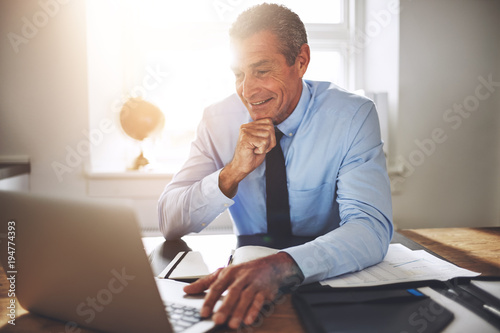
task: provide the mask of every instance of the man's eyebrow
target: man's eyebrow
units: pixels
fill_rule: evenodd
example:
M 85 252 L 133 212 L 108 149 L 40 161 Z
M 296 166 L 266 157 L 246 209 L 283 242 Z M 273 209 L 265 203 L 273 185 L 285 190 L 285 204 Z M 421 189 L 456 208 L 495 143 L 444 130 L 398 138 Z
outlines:
M 259 61 L 250 65 L 251 68 L 256 68 L 263 65 L 267 65 L 267 64 L 271 63 L 271 61 L 266 59 Z
M 256 68 L 263 65 L 271 64 L 272 62 L 273 61 L 266 59 L 264 59 L 249 65 L 249 67 L 254 68 Z M 231 68 L 233 71 L 237 71 L 238 70 L 238 66 L 231 66 Z
M 249 65 L 250 68 L 254 69 L 259 67 L 263 65 L 273 64 L 273 61 L 266 59 L 264 59 Z M 231 66 L 231 70 L 235 73 L 239 72 L 240 71 L 238 66 Z

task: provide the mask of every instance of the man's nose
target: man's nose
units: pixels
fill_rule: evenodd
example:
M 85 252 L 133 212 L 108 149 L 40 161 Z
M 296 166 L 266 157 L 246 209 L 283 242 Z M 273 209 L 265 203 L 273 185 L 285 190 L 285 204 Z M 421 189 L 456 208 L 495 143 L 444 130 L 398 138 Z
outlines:
M 247 75 L 249 76 L 245 76 L 245 78 L 242 84 L 242 91 L 241 93 L 244 98 L 248 100 L 251 100 L 252 96 L 256 94 L 260 89 L 258 82 L 258 80 L 251 75 Z

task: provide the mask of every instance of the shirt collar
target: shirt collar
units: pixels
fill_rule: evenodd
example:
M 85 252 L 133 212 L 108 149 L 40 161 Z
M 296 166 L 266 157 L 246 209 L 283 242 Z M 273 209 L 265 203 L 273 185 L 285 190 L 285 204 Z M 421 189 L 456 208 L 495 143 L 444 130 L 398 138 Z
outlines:
M 302 80 L 302 91 L 300 99 L 296 107 L 292 113 L 281 123 L 277 127 L 284 135 L 288 137 L 292 137 L 295 135 L 298 128 L 301 122 L 310 101 L 311 95 L 307 84 Z

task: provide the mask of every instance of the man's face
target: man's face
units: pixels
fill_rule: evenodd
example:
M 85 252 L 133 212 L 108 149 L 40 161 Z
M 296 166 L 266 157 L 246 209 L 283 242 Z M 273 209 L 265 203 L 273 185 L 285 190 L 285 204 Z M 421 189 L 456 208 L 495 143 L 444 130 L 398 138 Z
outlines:
M 306 70 L 309 59 L 309 49 L 305 44 L 294 65 L 289 66 L 284 55 L 278 51 L 278 41 L 274 34 L 268 31 L 261 31 L 243 40 L 232 40 L 231 44 L 234 56 L 232 67 L 235 77 L 236 90 L 240 98 L 248 110 L 253 121 L 264 118 L 271 118 L 274 124 L 279 124 L 293 112 L 300 98 L 302 90 L 302 77 Z M 304 61 L 304 51 L 307 55 L 307 61 Z

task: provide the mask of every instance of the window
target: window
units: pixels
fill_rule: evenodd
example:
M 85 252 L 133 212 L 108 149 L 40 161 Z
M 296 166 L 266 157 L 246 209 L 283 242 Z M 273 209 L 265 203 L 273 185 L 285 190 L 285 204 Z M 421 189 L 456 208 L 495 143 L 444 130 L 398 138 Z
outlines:
M 206 106 L 234 92 L 234 77 L 229 68 L 228 29 L 240 12 L 249 7 L 262 2 L 253 0 L 198 0 L 169 2 L 162 0 L 89 0 L 87 5 L 88 27 L 88 53 L 90 129 L 99 129 L 102 123 L 112 121 L 115 126 L 101 135 L 91 146 L 91 170 L 95 172 L 123 172 L 142 150 L 150 162 L 149 169 L 169 173 L 175 173 L 187 158 L 191 141 L 195 135 L 196 127 Z M 312 60 L 305 78 L 332 81 L 345 88 L 353 89 L 351 61 L 344 50 L 350 39 L 349 7 L 351 2 L 344 0 L 288 0 L 276 1 L 286 5 L 298 14 L 305 23 L 312 52 Z M 164 113 L 165 123 L 161 135 L 138 142 L 128 137 L 119 127 L 119 112 L 123 103 L 130 97 L 140 97 L 156 105 Z

